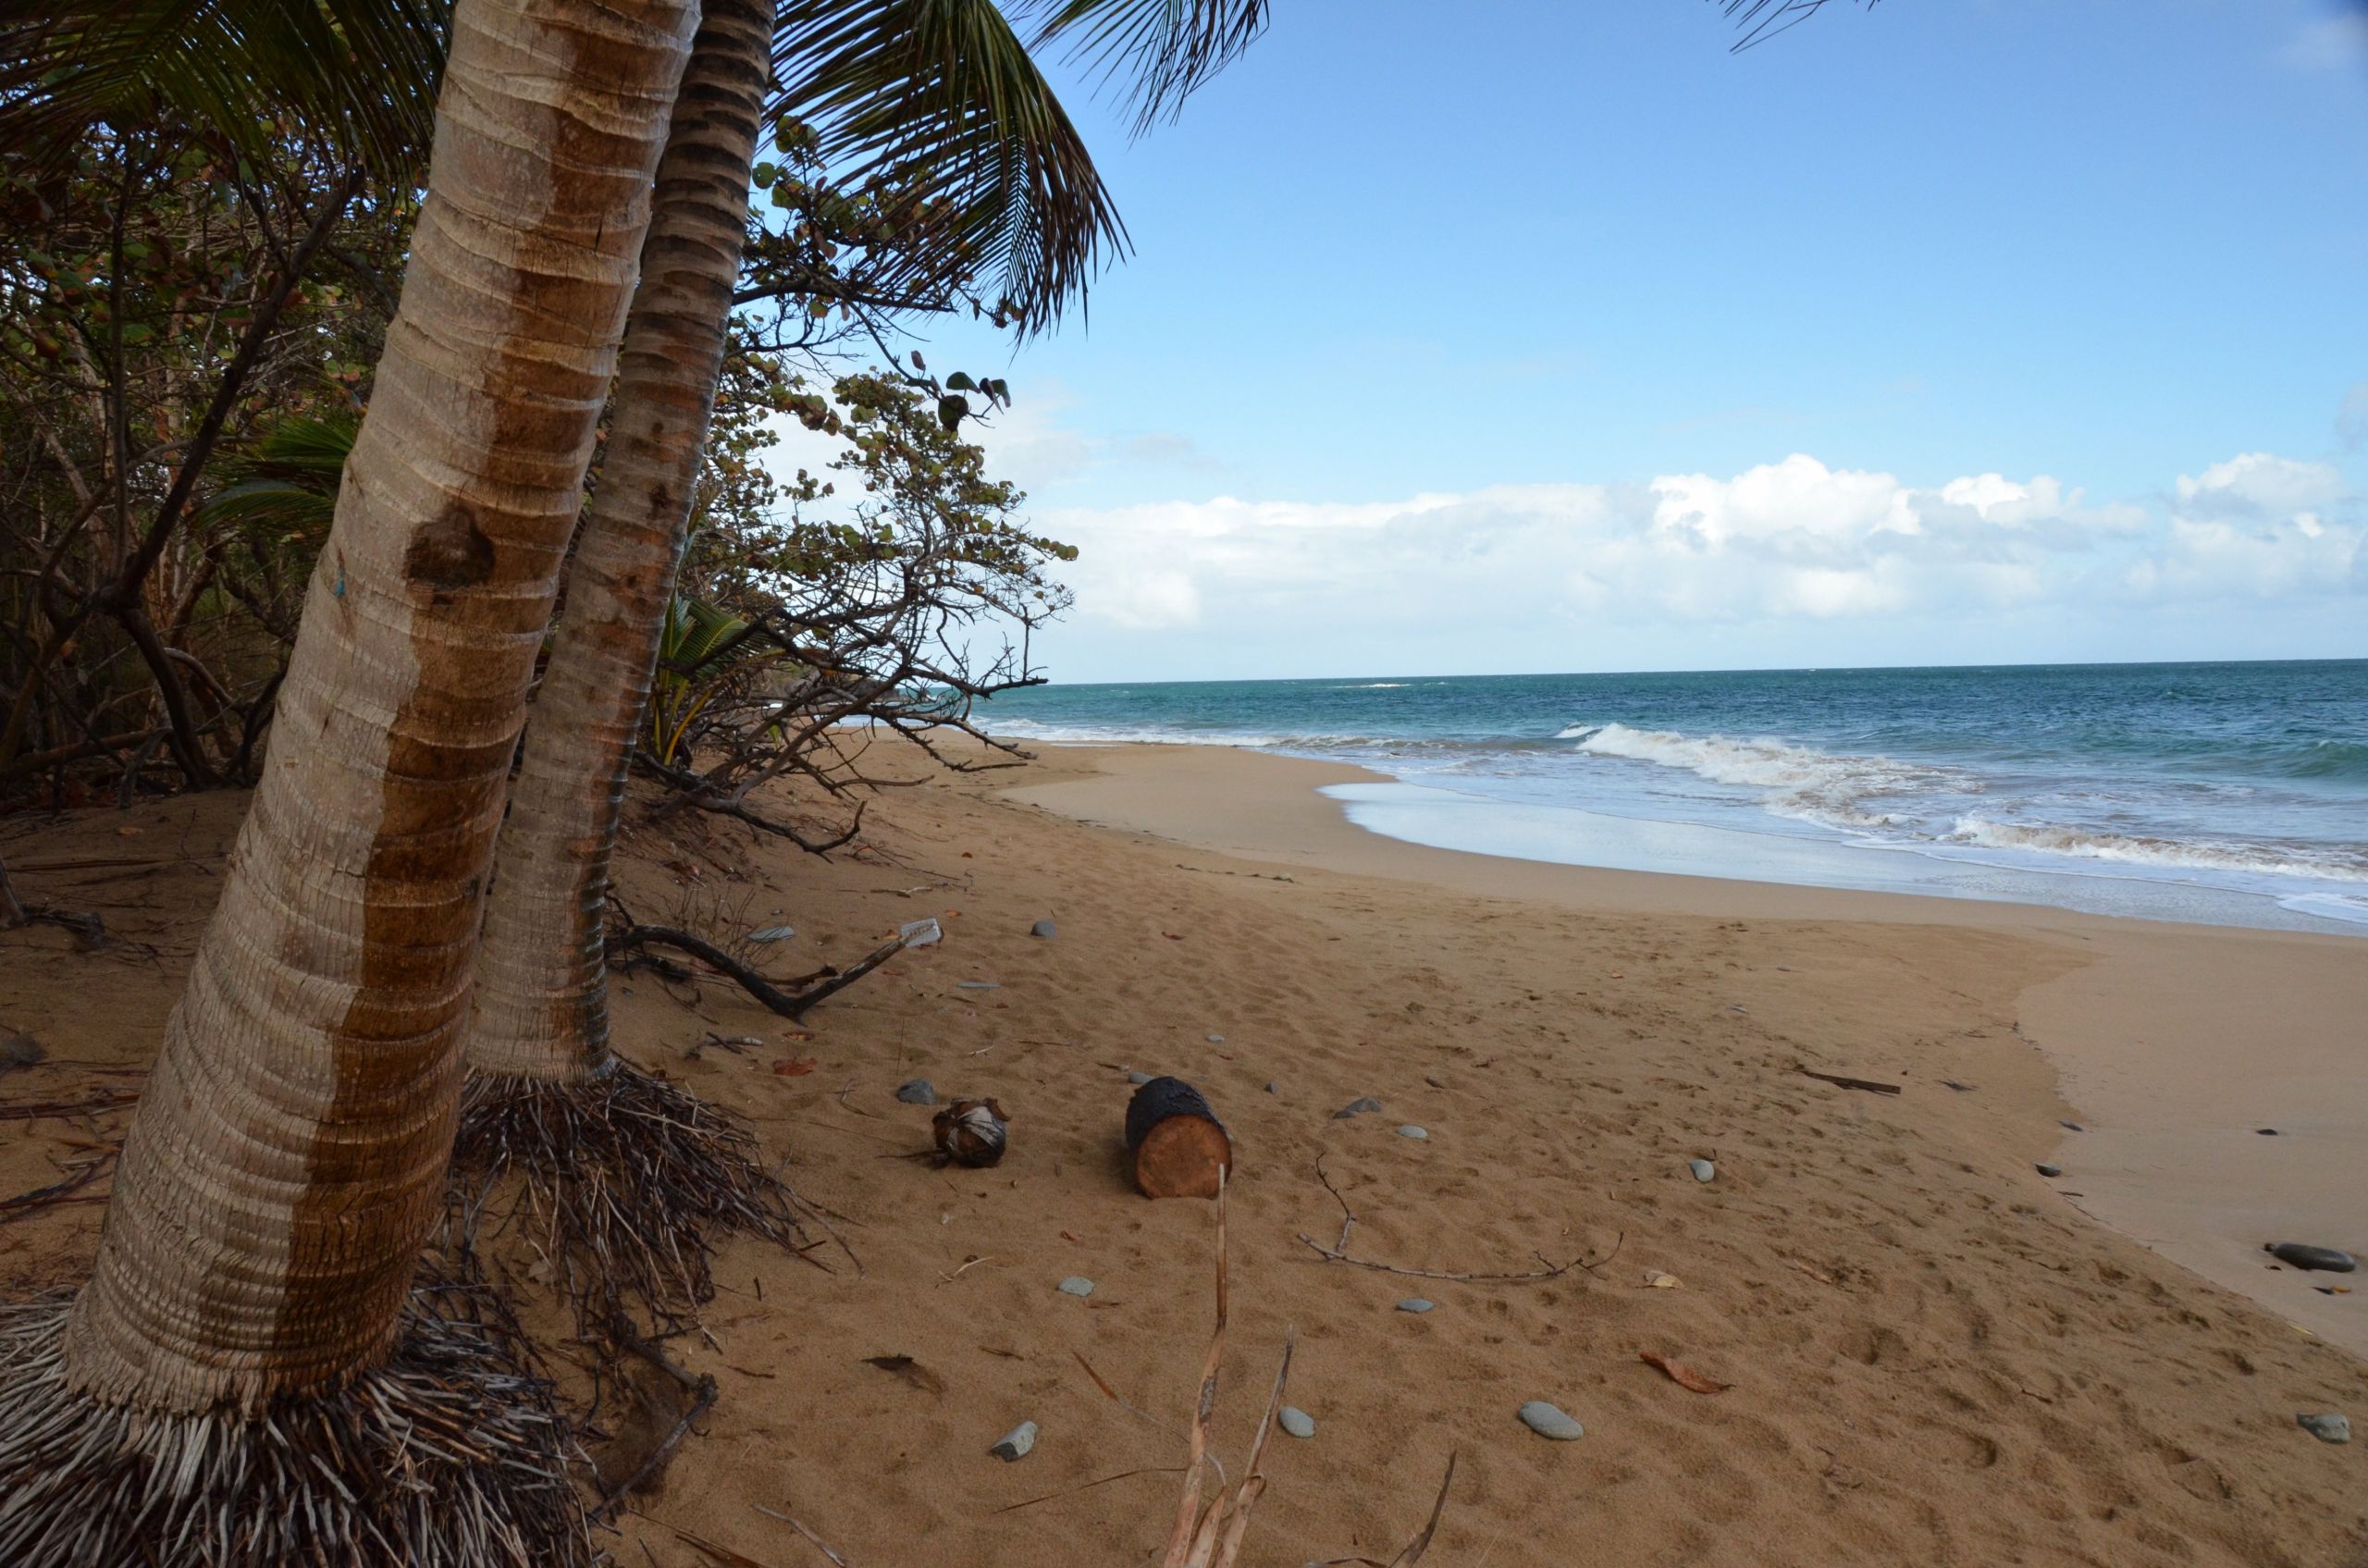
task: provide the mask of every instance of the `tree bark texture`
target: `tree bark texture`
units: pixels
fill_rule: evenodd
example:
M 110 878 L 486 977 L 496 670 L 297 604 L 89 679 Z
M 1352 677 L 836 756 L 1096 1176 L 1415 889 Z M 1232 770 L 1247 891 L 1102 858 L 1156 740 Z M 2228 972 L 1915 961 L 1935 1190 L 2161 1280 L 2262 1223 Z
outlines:
M 654 208 L 626 329 L 605 456 L 569 570 L 565 602 L 531 716 L 507 820 L 499 837 L 469 1029 L 469 1063 L 479 1070 L 558 1083 L 602 1071 L 609 1057 L 602 915 L 633 741 L 646 707 L 722 367 L 747 216 L 749 182 L 770 66 L 773 0 L 708 0 L 692 50 L 655 188 Z
M 461 1070 L 458 1044 L 487 870 L 530 682 L 609 384 L 649 211 L 649 190 L 697 14 L 686 0 L 458 0 L 424 209 L 368 414 L 344 474 L 335 521 L 310 585 L 264 776 L 124 1152 L 95 1266 L 65 1333 L 70 1381 L 100 1401 L 187 1412 L 329 1386 L 383 1352 L 442 1197 Z

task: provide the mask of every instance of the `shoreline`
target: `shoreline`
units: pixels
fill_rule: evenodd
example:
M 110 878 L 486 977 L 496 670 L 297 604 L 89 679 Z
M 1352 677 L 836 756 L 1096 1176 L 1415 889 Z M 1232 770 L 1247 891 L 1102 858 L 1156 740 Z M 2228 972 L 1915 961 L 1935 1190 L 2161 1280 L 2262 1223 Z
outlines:
M 1101 827 L 1155 837 L 1246 861 L 1367 876 L 1593 912 L 1903 924 L 2011 933 L 2056 957 L 2059 973 L 2037 962 L 2017 984 L 2016 1031 L 2045 1056 L 2078 1131 L 2059 1128 L 2041 1158 L 2065 1171 L 2054 1187 L 2084 1213 L 2200 1276 L 2354 1353 L 2368 1358 L 2368 1296 L 2322 1294 L 2292 1271 L 2265 1268 L 2261 1247 L 2272 1241 L 2313 1241 L 2368 1255 L 2368 1206 L 2360 1204 L 2357 1152 L 2368 1144 L 2368 1048 L 2357 1044 L 2360 1019 L 2368 1018 L 2368 969 L 2354 935 L 2152 920 L 1997 901 L 1593 868 L 1433 847 L 1361 828 L 1324 787 L 1388 778 L 1364 768 L 1236 747 L 1132 744 L 1058 747 L 1057 780 L 1013 785 L 1005 796 Z

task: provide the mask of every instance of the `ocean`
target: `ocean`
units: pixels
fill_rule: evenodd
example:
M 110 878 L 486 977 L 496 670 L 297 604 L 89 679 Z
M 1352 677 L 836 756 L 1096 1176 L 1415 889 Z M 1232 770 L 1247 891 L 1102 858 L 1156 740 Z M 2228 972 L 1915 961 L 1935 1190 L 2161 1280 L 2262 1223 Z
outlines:
M 1152 742 L 1231 745 L 1356 763 L 1390 778 L 1328 790 L 1363 827 L 1424 845 L 1572 864 L 2041 903 L 2101 913 L 2368 935 L 2368 660 L 1350 679 L 1049 685 L 998 697 L 980 714 L 993 732 L 1025 744 Z

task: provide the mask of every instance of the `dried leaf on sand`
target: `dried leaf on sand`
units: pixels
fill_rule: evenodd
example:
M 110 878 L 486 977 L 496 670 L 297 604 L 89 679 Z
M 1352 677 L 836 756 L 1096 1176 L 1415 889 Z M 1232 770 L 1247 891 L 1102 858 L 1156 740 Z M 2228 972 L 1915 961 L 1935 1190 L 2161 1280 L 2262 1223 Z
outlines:
M 1687 1389 L 1703 1394 L 1716 1394 L 1728 1390 L 1733 1385 L 1711 1378 L 1683 1363 L 1655 1352 L 1640 1352 L 1640 1360 L 1659 1369 L 1672 1380 Z

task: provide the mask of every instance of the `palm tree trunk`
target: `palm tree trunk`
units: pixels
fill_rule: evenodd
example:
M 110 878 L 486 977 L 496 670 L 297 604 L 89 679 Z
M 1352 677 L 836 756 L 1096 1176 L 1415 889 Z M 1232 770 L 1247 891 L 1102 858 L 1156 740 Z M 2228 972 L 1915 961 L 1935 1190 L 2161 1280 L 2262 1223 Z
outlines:
M 472 1009 L 468 1056 L 478 1071 L 545 1082 L 575 1082 L 608 1068 L 602 916 L 629 758 L 648 695 L 664 615 L 679 562 L 719 377 L 747 220 L 749 179 L 769 72 L 773 0 L 708 0 L 655 183 L 655 207 L 627 326 L 605 456 L 568 576 L 566 599 L 538 693 L 498 847 Z
M 615 355 L 648 216 L 648 190 L 697 11 L 690 0 L 459 0 L 428 185 L 401 300 L 280 696 L 270 756 L 226 884 L 127 1142 L 96 1264 L 65 1332 L 67 1377 L 100 1401 L 190 1412 L 329 1385 L 387 1350 L 421 1248 L 438 1214 L 461 1069 L 457 1045 L 485 878 L 524 703 Z

